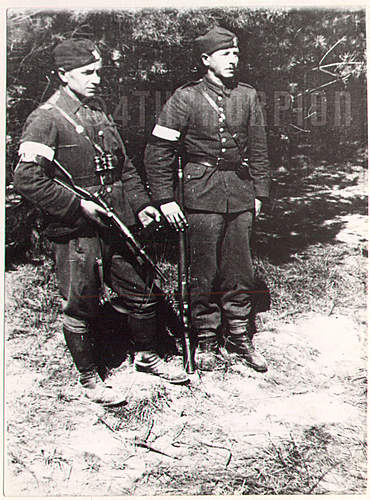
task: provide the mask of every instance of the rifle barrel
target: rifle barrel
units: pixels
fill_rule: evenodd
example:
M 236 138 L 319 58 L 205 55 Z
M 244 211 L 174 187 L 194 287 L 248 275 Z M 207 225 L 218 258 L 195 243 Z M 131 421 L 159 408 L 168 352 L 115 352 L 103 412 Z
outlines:
M 194 373 L 195 369 L 190 335 L 191 331 L 189 296 L 189 290 L 188 286 L 189 280 L 188 261 L 187 257 L 188 253 L 187 236 L 188 238 L 187 230 L 185 229 L 179 232 L 178 237 L 179 250 L 178 271 L 179 303 L 182 322 L 183 326 L 184 342 L 184 365 L 186 372 L 190 374 Z M 178 195 L 179 204 L 182 210 L 184 205 L 184 196 L 183 173 L 181 156 L 178 160 Z

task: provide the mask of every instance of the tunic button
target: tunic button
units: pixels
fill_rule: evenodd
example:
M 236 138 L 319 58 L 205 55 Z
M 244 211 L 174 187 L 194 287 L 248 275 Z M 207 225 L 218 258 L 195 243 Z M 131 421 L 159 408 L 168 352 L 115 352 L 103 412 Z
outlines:
M 224 143 L 226 142 L 226 138 L 222 138 L 221 140 L 223 144 Z
M 222 127 L 218 130 L 222 133 L 224 130 L 224 128 Z
M 217 99 L 219 100 L 217 101 L 222 101 L 222 97 L 220 96 L 219 95 Z
M 221 150 L 223 153 L 226 152 L 226 148 L 222 148 Z

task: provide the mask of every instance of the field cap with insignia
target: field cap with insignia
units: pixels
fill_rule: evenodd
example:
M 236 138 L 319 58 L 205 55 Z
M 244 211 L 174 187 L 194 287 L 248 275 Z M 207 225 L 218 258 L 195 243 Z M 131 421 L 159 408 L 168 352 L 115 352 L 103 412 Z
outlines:
M 231 48 L 234 47 L 238 47 L 238 39 L 236 35 L 228 30 L 219 26 L 215 26 L 210 30 L 206 33 L 196 38 L 194 42 L 199 54 L 205 53 L 209 55 L 218 50 Z
M 62 68 L 67 71 L 87 65 L 100 60 L 101 56 L 93 42 L 87 39 L 69 39 L 58 44 L 54 50 L 54 60 L 57 68 Z

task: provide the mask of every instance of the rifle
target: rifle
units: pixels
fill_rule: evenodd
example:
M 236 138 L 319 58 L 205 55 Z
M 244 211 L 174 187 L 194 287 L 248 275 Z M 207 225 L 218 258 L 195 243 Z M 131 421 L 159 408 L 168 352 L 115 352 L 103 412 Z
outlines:
M 68 183 L 57 177 L 53 176 L 52 180 L 64 188 L 75 194 L 81 199 L 94 202 L 103 208 L 113 227 L 122 238 L 136 258 L 141 268 L 145 266 L 150 269 L 153 273 L 165 283 L 169 281 L 145 250 L 144 246 L 139 242 L 125 224 L 121 221 L 112 208 L 105 201 L 101 192 L 91 193 L 75 184 L 71 175 L 55 158 L 53 162 L 68 180 Z M 185 335 L 188 335 L 188 331 L 185 327 L 186 322 L 182 321 L 183 315 L 180 316 L 174 308 L 174 303 L 154 281 L 151 283 L 152 291 L 156 296 L 161 298 L 159 306 L 161 314 L 166 317 L 168 326 L 176 338 L 182 338 L 184 346 L 183 353 L 184 366 L 189 374 L 195 371 L 190 371 L 192 364 L 188 362 L 188 351 L 185 347 L 190 345 L 185 339 Z M 109 291 L 105 302 L 109 300 Z
M 178 232 L 179 241 L 178 282 L 178 294 L 180 313 L 183 328 L 184 350 L 183 348 L 184 365 L 187 373 L 192 374 L 195 370 L 195 366 L 192 347 L 190 315 L 189 292 L 189 277 L 188 254 L 188 236 L 186 228 Z M 184 189 L 182 161 L 181 155 L 178 158 L 178 168 L 177 172 L 178 176 L 178 201 L 181 209 L 184 210 Z

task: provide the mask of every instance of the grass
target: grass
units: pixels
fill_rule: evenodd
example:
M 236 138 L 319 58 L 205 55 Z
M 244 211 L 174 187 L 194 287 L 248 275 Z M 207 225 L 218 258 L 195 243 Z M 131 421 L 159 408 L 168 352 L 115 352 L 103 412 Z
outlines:
M 327 446 L 330 441 L 330 437 L 318 438 L 311 433 L 304 437 L 304 442 L 297 442 L 297 436 L 290 435 L 289 439 L 283 440 L 276 444 L 272 441 L 268 446 L 252 457 L 248 456 L 242 456 L 231 466 L 225 466 L 225 470 L 220 475 L 220 471 L 205 470 L 203 474 L 196 478 L 194 494 L 240 495 L 295 494 L 311 494 L 318 488 L 320 483 L 329 472 L 339 464 L 329 461 L 323 464 L 317 457 L 327 455 Z M 177 476 L 175 471 L 168 468 L 159 470 L 156 477 L 160 478 L 163 474 L 168 477 L 175 487 L 175 492 L 182 478 Z M 187 479 L 183 488 L 187 487 Z
M 307 251 L 294 255 L 289 263 L 278 266 L 272 264 L 267 260 L 258 260 L 258 266 L 268 282 L 274 304 L 274 311 L 279 311 L 279 315 L 293 312 L 300 313 L 308 311 L 325 312 L 332 314 L 334 312 L 345 312 L 348 307 L 363 309 L 363 299 L 367 286 L 366 275 L 361 267 L 356 267 L 355 262 L 350 262 L 346 249 L 342 246 L 332 246 L 317 244 Z
M 10 489 L 18 494 L 77 494 L 82 486 L 86 494 L 123 495 L 228 495 L 364 493 L 366 481 L 366 454 L 364 412 L 366 401 L 364 392 L 365 364 L 359 360 L 356 375 L 336 375 L 318 362 L 318 351 L 296 333 L 284 330 L 285 323 L 278 320 L 274 309 L 260 315 L 264 328 L 255 340 L 270 362 L 270 372 L 262 376 L 232 359 L 214 373 L 195 377 L 189 387 L 173 387 L 134 372 L 128 359 L 116 372 L 116 379 L 122 378 L 129 404 L 120 408 L 105 410 L 79 400 L 73 368 L 60 335 L 59 304 L 54 281 L 44 267 L 25 266 L 13 272 L 12 300 L 8 297 L 8 324 L 11 335 L 8 339 L 8 382 L 17 377 L 17 391 L 8 397 L 8 451 L 11 474 Z M 304 411 L 295 419 L 288 413 L 298 411 L 306 395 L 317 400 L 321 413 L 306 419 Z M 40 308 L 34 297 L 40 297 L 49 308 L 43 310 L 47 321 L 36 330 L 34 315 Z M 285 310 L 294 302 L 295 286 L 280 291 L 277 286 L 273 301 L 290 299 Z M 331 295 L 324 295 L 324 311 L 338 293 L 346 290 L 347 281 L 336 280 L 337 289 L 330 287 Z M 334 403 L 344 410 L 338 422 L 325 414 L 325 406 Z M 361 289 L 363 283 L 358 268 L 353 268 L 352 289 Z M 23 322 L 30 333 L 20 335 L 10 328 Z M 342 271 L 332 269 L 325 277 L 328 282 Z M 31 300 L 24 304 L 25 289 L 29 290 Z M 26 384 L 19 383 L 19 374 L 25 376 Z M 359 410 L 345 416 L 348 407 Z M 307 288 L 312 286 L 312 280 L 301 283 Z M 336 398 L 332 393 L 333 387 L 339 389 Z M 284 318 L 292 322 L 294 315 Z
M 52 261 L 46 259 L 42 265 L 20 264 L 6 274 L 6 414 L 7 496 L 94 495 L 271 495 L 366 494 L 366 261 L 361 245 L 314 239 L 294 249 L 291 240 L 281 243 L 278 261 L 260 249 L 256 263 L 260 274 L 268 283 L 272 301 L 271 309 L 258 315 L 256 345 L 269 361 L 269 370 L 265 375 L 254 372 L 234 356 L 228 355 L 223 365 L 213 372 L 194 375 L 189 386 L 171 386 L 147 375 L 135 372 L 129 358 L 112 371 L 111 380 L 125 392 L 127 404 L 119 408 L 105 409 L 81 399 L 76 374 L 61 333 L 60 299 L 57 291 Z M 175 278 L 173 265 L 165 263 L 166 273 Z M 307 186 L 312 182 L 310 178 L 300 180 Z M 180 362 L 175 356 L 169 363 Z

